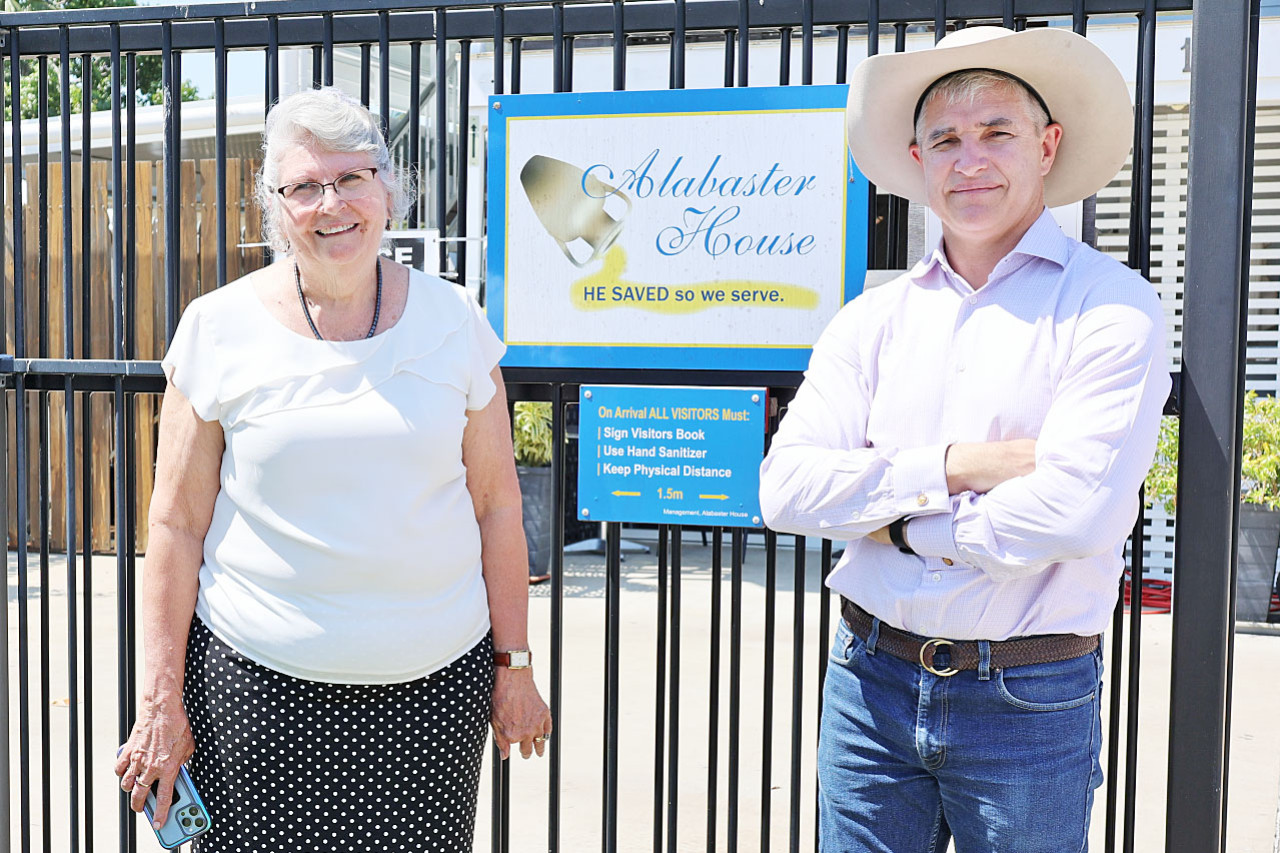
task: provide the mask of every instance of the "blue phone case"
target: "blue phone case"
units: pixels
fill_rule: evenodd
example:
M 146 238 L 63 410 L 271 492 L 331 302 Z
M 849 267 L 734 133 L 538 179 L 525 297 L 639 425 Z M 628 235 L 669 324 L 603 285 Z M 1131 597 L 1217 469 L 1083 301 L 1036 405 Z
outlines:
M 210 828 L 210 817 L 184 766 L 175 780 L 173 797 L 166 822 L 156 833 L 159 843 L 168 850 L 190 841 Z M 150 823 L 156 802 L 154 790 L 148 794 L 143 808 Z

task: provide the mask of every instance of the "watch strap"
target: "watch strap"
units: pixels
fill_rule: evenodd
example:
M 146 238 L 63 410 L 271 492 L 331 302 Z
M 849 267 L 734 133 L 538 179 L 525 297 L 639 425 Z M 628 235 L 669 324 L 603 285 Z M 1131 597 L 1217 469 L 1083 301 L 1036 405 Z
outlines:
M 496 666 L 503 666 L 512 669 L 517 669 L 530 668 L 532 661 L 532 653 L 528 650 L 513 650 L 501 652 L 494 651 L 493 656 L 493 661 Z
M 891 522 L 888 526 L 888 532 L 891 542 L 903 553 L 915 556 L 918 556 L 908 543 L 905 537 L 905 525 L 909 519 L 902 517 Z

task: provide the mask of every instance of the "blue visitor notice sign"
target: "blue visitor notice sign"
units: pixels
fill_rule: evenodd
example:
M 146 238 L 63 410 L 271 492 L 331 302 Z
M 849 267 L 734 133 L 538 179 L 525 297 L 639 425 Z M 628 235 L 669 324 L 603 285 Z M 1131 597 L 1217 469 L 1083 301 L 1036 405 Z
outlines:
M 760 463 L 763 458 L 767 403 L 765 388 L 595 385 L 582 387 L 580 397 L 578 516 L 584 520 L 747 527 L 762 527 L 758 496 Z

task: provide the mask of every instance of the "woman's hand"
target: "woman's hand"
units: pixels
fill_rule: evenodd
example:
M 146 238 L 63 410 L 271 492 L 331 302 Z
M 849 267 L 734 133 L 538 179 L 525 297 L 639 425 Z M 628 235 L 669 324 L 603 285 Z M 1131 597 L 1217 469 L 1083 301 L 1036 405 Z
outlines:
M 134 812 L 141 812 L 149 791 L 155 790 L 156 806 L 153 812 L 153 829 L 164 825 L 172 799 L 174 783 L 181 767 L 194 753 L 194 741 L 181 699 L 175 696 L 163 701 L 143 700 L 139 715 L 129 738 L 119 751 L 114 771 L 120 778 L 121 790 L 131 794 L 129 806 Z
M 529 759 L 535 751 L 540 758 L 544 753 L 546 740 L 551 734 L 553 726 L 550 711 L 538 693 L 530 669 L 511 670 L 500 665 L 496 670 L 496 677 L 492 701 L 491 722 L 495 739 L 502 759 L 508 759 L 512 744 L 518 744 L 523 758 Z

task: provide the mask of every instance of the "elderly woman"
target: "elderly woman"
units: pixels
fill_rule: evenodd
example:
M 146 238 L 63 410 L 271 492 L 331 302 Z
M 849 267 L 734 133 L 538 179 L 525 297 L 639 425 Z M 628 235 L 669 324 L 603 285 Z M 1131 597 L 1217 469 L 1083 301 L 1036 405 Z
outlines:
M 411 200 L 406 178 L 395 168 L 375 120 L 360 104 L 333 88 L 298 93 L 281 101 L 268 116 L 258 194 L 268 237 L 282 259 L 190 304 L 163 362 L 169 382 L 164 399 L 142 607 L 146 664 L 137 722 L 114 767 L 136 812 L 155 786 L 155 821 L 165 820 L 174 776 L 185 761 L 211 813 L 211 830 L 195 842 L 197 851 L 470 851 L 487 723 L 504 759 L 515 744 L 525 757 L 542 752 L 552 724 L 528 667 L 526 558 L 503 381 L 496 365 L 504 349 L 465 290 L 378 257 L 386 222 L 403 216 Z

